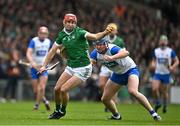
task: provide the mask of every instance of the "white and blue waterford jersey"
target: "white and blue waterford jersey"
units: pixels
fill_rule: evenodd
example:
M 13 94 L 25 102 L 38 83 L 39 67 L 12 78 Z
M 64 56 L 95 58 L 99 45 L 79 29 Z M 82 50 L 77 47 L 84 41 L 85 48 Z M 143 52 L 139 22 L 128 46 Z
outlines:
M 156 60 L 156 66 L 155 73 L 157 74 L 161 74 L 165 75 L 163 74 L 169 74 L 170 72 L 168 68 L 170 64 L 171 66 L 172 60 L 173 59 L 177 56 L 176 55 L 175 51 L 168 47 L 164 49 L 158 48 L 155 49 L 154 52 L 153 56 Z
M 46 56 L 48 53 L 48 52 L 52 45 L 51 40 L 47 38 L 43 40 L 45 41 L 41 42 L 38 37 L 33 37 L 35 38 L 32 38 L 29 44 L 28 48 L 32 48 L 33 50 L 33 59 L 38 65 L 42 65 L 44 61 Z
M 108 44 L 109 47 L 108 48 L 107 52 L 104 54 L 102 54 L 98 53 L 96 49 L 94 49 L 91 53 L 90 58 L 91 56 L 91 59 L 98 61 L 102 64 L 106 66 L 106 67 L 114 72 L 114 73 L 119 74 L 123 74 L 125 73 L 132 68 L 135 68 L 136 66 L 136 65 L 132 59 L 128 56 L 124 58 L 118 59 L 117 59 L 114 61 L 107 61 L 102 57 L 105 55 L 111 55 L 109 56 L 117 54 L 120 50 L 121 52 L 121 48 L 113 44 Z

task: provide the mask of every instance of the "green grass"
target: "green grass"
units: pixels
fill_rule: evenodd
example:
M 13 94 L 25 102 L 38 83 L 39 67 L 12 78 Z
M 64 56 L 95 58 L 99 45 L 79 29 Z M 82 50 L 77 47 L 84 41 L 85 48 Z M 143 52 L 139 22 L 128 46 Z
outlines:
M 161 122 L 155 122 L 152 118 L 147 111 L 146 111 L 138 104 L 119 104 L 117 109 L 121 112 L 123 119 L 118 121 L 114 120 L 110 120 L 106 119 L 110 116 L 110 113 L 105 113 L 103 104 L 100 102 L 70 102 L 67 109 L 67 115 L 61 119 L 57 120 L 51 120 L 47 119 L 48 115 L 52 112 L 47 112 L 43 104 L 41 104 L 40 109 L 41 110 L 36 111 L 32 111 L 33 103 L 34 102 L 19 102 L 14 104 L 10 103 L 0 103 L 0 125 L 180 125 L 180 105 L 169 105 L 168 113 L 164 114 L 162 114 L 161 110 L 160 113 L 159 113 L 163 119 Z M 52 108 L 54 105 L 52 102 L 51 104 Z

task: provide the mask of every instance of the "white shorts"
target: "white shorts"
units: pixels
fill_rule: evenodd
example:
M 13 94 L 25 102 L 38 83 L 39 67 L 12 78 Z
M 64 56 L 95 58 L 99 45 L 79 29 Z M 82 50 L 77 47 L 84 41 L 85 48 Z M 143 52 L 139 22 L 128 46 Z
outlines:
M 65 72 L 72 76 L 74 76 L 72 75 L 76 76 L 82 80 L 85 81 L 91 76 L 92 72 L 92 65 L 90 64 L 87 66 L 83 67 L 73 68 L 68 66 L 65 68 Z
M 101 66 L 100 73 L 99 75 L 101 76 L 110 77 L 112 73 L 111 69 L 110 71 L 106 66 Z

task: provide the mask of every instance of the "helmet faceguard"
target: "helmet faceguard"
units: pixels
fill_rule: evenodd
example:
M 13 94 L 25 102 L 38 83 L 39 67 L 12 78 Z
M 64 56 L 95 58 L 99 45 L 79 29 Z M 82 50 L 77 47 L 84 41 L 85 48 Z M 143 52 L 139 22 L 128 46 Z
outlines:
M 101 44 L 107 44 L 109 41 L 106 35 L 105 37 L 101 38 L 101 39 L 94 42 L 92 42 L 96 45 Z
M 105 54 L 108 48 L 108 44 L 109 42 L 107 38 L 108 37 L 105 37 L 101 39 L 94 42 L 92 43 L 94 44 L 96 49 L 98 52 L 98 53 L 103 54 Z

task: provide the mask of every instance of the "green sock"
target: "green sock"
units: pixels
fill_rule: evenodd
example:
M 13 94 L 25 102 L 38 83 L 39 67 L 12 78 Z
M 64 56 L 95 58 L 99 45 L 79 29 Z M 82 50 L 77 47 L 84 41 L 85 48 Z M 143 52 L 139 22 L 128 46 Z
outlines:
M 61 105 L 60 104 L 56 104 L 56 111 L 59 111 L 61 109 Z
M 66 105 L 62 105 L 61 111 L 64 112 L 66 112 Z

